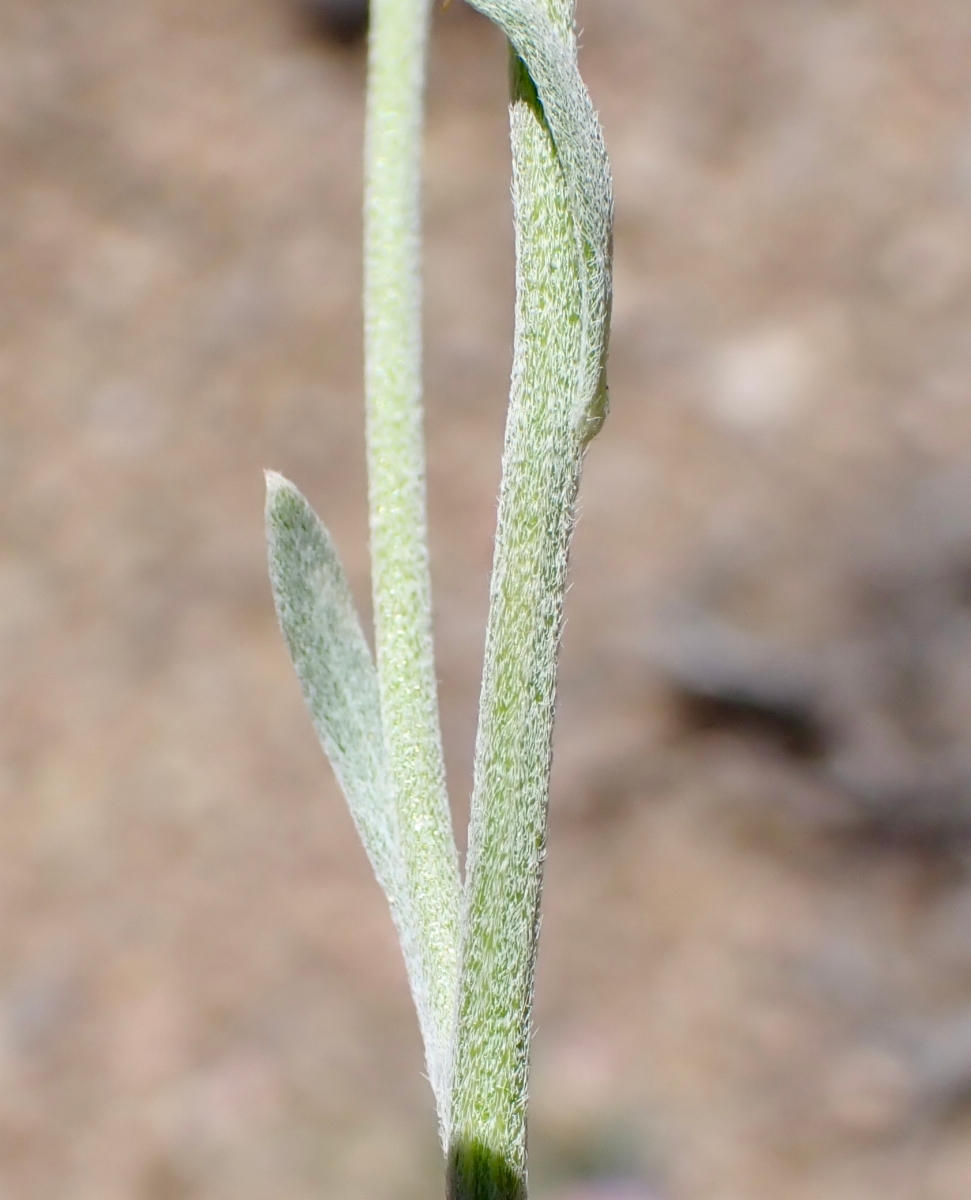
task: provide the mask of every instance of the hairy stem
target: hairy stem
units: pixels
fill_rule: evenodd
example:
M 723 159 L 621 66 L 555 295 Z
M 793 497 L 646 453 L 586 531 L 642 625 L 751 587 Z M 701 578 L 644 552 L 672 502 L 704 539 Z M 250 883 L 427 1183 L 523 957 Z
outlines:
M 376 651 L 384 741 L 397 805 L 399 835 L 408 873 L 411 910 L 422 955 L 420 980 L 412 980 L 425 1044 L 430 1078 L 444 1123 L 447 1059 L 454 1015 L 458 945 L 460 881 L 445 784 L 433 654 L 421 398 L 420 184 L 424 84 L 429 0 L 371 0 L 365 177 L 365 349 L 370 522 Z
M 526 1193 L 526 1112 L 530 1028 L 546 824 L 557 663 L 574 508 L 584 448 L 602 418 L 602 379 L 609 297 L 609 178 L 602 196 L 604 236 L 593 249 L 608 266 L 598 275 L 590 270 L 591 254 L 577 197 L 575 161 L 572 178 L 527 65 L 513 55 L 511 115 L 517 258 L 516 346 L 504 455 L 474 776 L 449 1135 L 449 1200 L 524 1200 Z M 571 5 L 564 0 L 547 0 L 544 50 L 555 64 L 574 55 Z M 526 29 L 538 10 L 535 0 L 475 3 L 511 33 Z M 585 164 L 595 193 L 600 183 L 600 159 Z M 604 294 L 591 295 L 591 277 Z

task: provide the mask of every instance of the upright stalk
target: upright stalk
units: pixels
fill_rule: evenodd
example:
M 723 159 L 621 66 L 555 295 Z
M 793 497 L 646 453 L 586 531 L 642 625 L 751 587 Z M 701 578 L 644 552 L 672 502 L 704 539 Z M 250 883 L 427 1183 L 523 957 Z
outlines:
M 373 601 L 383 734 L 398 813 L 398 826 L 422 955 L 419 1012 L 432 1086 L 442 1115 L 446 1097 L 445 1071 L 454 1015 L 459 919 L 459 871 L 446 794 L 433 651 L 422 422 L 420 236 L 422 129 L 429 0 L 371 0 L 365 167 L 365 369 Z
M 372 0 L 365 184 L 365 328 L 369 492 L 377 665 L 373 665 L 335 546 L 308 503 L 288 480 L 269 473 L 266 514 L 271 579 L 279 619 L 321 744 L 330 758 L 396 921 L 420 1022 L 447 1156 L 450 1200 L 524 1200 L 526 1193 L 526 1111 L 529 1046 L 556 680 L 570 538 L 583 452 L 606 412 L 605 365 L 610 302 L 611 184 L 599 125 L 577 70 L 572 0 L 469 0 L 505 32 L 513 48 L 511 117 L 517 260 L 516 334 L 476 750 L 466 885 L 462 892 L 445 788 L 433 654 L 422 431 L 419 254 L 421 131 L 429 0 Z
M 575 55 L 570 0 L 546 0 L 547 28 L 536 26 L 537 5 L 484 0 L 477 6 L 500 22 L 513 40 L 511 126 L 517 261 L 516 346 L 504 454 L 476 752 L 466 883 L 449 1144 L 449 1200 L 523 1200 L 526 1194 L 526 1113 L 530 1033 L 550 769 L 557 663 L 571 532 L 584 447 L 601 422 L 606 402 L 602 379 L 610 278 L 590 268 L 591 257 L 609 257 L 609 180 L 600 158 L 581 164 L 587 179 L 571 178 L 569 148 L 558 142 L 550 118 L 558 96 L 548 94 L 548 107 L 519 52 L 529 53 L 537 76 L 544 76 L 536 45 L 556 70 Z M 590 247 L 575 194 L 578 187 L 604 186 L 603 245 Z M 598 304 L 604 318 L 596 328 Z

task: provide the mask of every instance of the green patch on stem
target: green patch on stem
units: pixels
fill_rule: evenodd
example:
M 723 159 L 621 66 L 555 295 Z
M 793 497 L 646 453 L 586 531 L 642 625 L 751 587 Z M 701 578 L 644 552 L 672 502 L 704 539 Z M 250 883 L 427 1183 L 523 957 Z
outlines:
M 480 1142 L 473 1140 L 453 1146 L 450 1152 L 447 1173 L 447 1200 L 526 1200 L 527 1191 L 525 1180 L 520 1172 L 502 1155 L 490 1150 Z

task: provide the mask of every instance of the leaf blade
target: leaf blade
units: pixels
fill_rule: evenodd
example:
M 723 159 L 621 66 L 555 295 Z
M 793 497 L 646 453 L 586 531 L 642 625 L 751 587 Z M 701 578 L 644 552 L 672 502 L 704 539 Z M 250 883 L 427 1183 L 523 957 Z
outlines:
M 429 871 L 418 830 L 403 830 L 411 815 L 399 802 L 386 748 L 378 675 L 356 612 L 348 582 L 330 535 L 298 488 L 278 474 L 267 471 L 266 525 L 271 583 L 279 622 L 318 738 L 338 778 L 365 849 L 391 907 L 424 1040 L 427 1067 L 444 1129 L 443 1097 L 454 1011 L 455 969 L 443 979 L 435 974 L 444 950 L 434 940 L 436 904 L 447 913 L 452 899 L 448 885 Z M 441 1020 L 442 988 L 449 988 L 447 1018 Z
M 270 576 L 278 619 L 317 735 L 341 785 L 371 864 L 393 907 L 404 899 L 403 868 L 399 847 L 393 795 L 385 758 L 377 676 L 340 560 L 328 532 L 297 488 L 275 472 L 267 472 L 266 518 Z

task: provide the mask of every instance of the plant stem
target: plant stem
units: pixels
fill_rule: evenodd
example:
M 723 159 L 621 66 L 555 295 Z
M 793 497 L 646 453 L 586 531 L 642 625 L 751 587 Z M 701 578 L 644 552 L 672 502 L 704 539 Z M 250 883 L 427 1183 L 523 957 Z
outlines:
M 371 0 L 365 178 L 365 347 L 370 526 L 376 651 L 384 742 L 395 792 L 400 838 L 409 876 L 410 902 L 422 953 L 420 979 L 411 980 L 425 1043 L 429 1074 L 443 1122 L 446 1102 L 446 1067 L 454 1017 L 458 945 L 460 881 L 445 784 L 433 653 L 421 398 L 420 191 L 423 101 L 430 0 Z
M 470 827 L 449 1148 L 449 1200 L 523 1200 L 526 1194 L 526 1112 L 530 1027 L 546 826 L 557 664 L 575 502 L 584 448 L 592 429 L 585 418 L 578 421 L 578 398 L 585 388 L 585 261 L 578 236 L 574 198 L 534 84 L 523 62 L 513 54 L 511 115 L 517 259 L 516 343 L 490 601 Z M 565 43 L 572 47 L 572 6 L 561 0 L 548 0 L 547 13 Z

